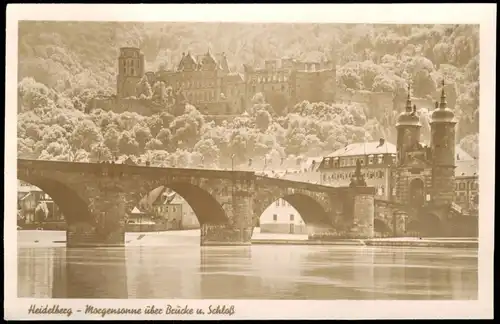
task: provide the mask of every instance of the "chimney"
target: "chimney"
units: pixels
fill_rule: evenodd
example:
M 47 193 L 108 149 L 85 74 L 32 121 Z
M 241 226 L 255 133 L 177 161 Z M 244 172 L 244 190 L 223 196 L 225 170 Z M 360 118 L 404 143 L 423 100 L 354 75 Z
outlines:
M 435 104 L 435 108 L 436 110 L 439 106 L 439 104 L 436 100 Z
M 379 141 L 379 146 L 378 144 L 377 148 L 383 146 L 385 142 L 385 139 L 384 138 L 380 138 Z

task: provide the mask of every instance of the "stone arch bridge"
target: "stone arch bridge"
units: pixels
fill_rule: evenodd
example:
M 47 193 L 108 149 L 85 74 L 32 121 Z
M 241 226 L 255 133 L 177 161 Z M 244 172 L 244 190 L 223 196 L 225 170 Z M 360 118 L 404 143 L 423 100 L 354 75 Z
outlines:
M 141 199 L 152 190 L 160 186 L 169 187 L 183 197 L 192 208 L 201 225 L 201 245 L 249 244 L 256 221 L 267 207 L 279 198 L 287 200 L 301 215 L 309 230 L 309 239 L 344 238 L 368 238 L 373 236 L 375 188 L 369 187 L 331 187 L 314 184 L 257 176 L 254 172 L 151 167 L 120 164 L 102 164 L 18 159 L 18 179 L 33 184 L 49 194 L 65 216 L 67 223 L 67 247 L 84 246 L 119 246 L 124 244 L 125 222 L 126 216 Z

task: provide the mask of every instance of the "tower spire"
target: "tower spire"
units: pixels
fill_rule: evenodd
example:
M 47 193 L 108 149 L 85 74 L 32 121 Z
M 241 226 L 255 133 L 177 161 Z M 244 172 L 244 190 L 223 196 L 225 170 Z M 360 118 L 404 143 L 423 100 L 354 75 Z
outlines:
M 408 92 L 405 110 L 407 111 L 405 112 L 410 112 L 412 111 L 411 96 L 411 86 L 409 81 L 408 83 Z
M 445 82 L 443 77 L 442 84 L 442 88 L 440 101 L 439 108 L 441 109 L 445 109 L 447 108 L 447 104 L 445 90 Z

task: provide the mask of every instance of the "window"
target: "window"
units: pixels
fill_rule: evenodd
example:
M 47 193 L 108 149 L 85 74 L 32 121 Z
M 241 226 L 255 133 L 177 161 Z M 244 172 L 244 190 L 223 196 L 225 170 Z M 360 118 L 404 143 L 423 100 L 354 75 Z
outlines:
M 283 85 L 281 85 L 281 91 L 284 92 L 285 90 L 285 86 Z
M 373 164 L 373 159 L 374 158 L 370 157 L 368 163 L 368 164 L 372 165 L 370 164 Z
M 461 182 L 459 185 L 459 190 L 465 190 L 465 183 Z
M 379 156 L 377 160 L 378 165 L 379 164 L 382 164 L 383 162 L 383 157 L 381 156 Z
M 168 214 L 169 210 L 169 207 L 167 206 L 166 205 L 165 210 Z
M 276 223 L 277 219 L 277 214 L 273 214 L 273 221 L 275 221 Z
M 276 202 L 276 206 L 279 207 L 280 206 L 280 202 L 278 199 Z
M 290 221 L 294 221 L 294 215 L 292 214 L 290 214 Z
M 365 163 L 364 159 L 360 159 L 360 164 L 363 165 L 364 165 L 364 161 Z
M 176 207 L 174 205 L 173 210 L 174 214 L 176 211 Z

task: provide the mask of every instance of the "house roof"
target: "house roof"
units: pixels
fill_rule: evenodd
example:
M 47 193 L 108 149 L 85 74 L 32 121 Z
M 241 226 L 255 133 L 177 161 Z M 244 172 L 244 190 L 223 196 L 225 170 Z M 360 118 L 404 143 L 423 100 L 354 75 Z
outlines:
M 156 188 L 151 191 L 140 200 L 139 205 L 139 206 L 143 206 L 143 208 L 148 208 L 152 206 L 153 204 L 158 198 L 161 195 L 165 188 L 164 186 L 161 186 Z
M 456 156 L 456 160 L 459 161 L 475 161 L 475 159 L 461 148 L 461 147 L 457 145 L 455 149 Z
M 174 192 L 172 197 L 168 202 L 168 204 L 182 204 L 184 201 L 184 199 L 179 195 L 175 193 Z
M 350 144 L 343 148 L 339 149 L 327 156 L 330 157 L 353 156 L 359 155 L 380 154 L 387 154 L 396 153 L 396 146 L 392 143 L 385 141 L 381 146 L 379 141 L 372 141 L 374 142 L 354 143 Z
M 144 213 L 140 211 L 137 207 L 134 207 L 132 211 L 131 210 L 131 214 L 144 214 Z
M 478 161 L 476 160 L 458 160 L 457 162 L 456 160 L 455 176 L 458 177 L 466 177 L 477 176 L 478 170 Z
M 230 73 L 225 76 L 224 75 L 224 80 L 227 81 L 236 83 L 239 82 L 243 81 L 243 77 L 242 74 L 238 73 Z
M 18 185 L 18 187 L 17 191 L 23 193 L 37 192 L 41 192 L 43 191 L 39 188 L 35 186 L 29 185 Z
M 384 143 L 381 147 L 379 141 L 375 141 L 371 142 L 359 143 L 354 143 L 350 144 L 343 148 L 339 149 L 327 156 L 328 157 L 356 156 L 361 155 L 392 154 L 396 154 L 396 146 L 388 141 L 384 141 Z M 474 158 L 467 153 L 457 144 L 455 148 L 456 158 L 455 156 L 456 161 L 474 161 Z M 428 146 L 428 143 L 422 142 L 420 143 Z

